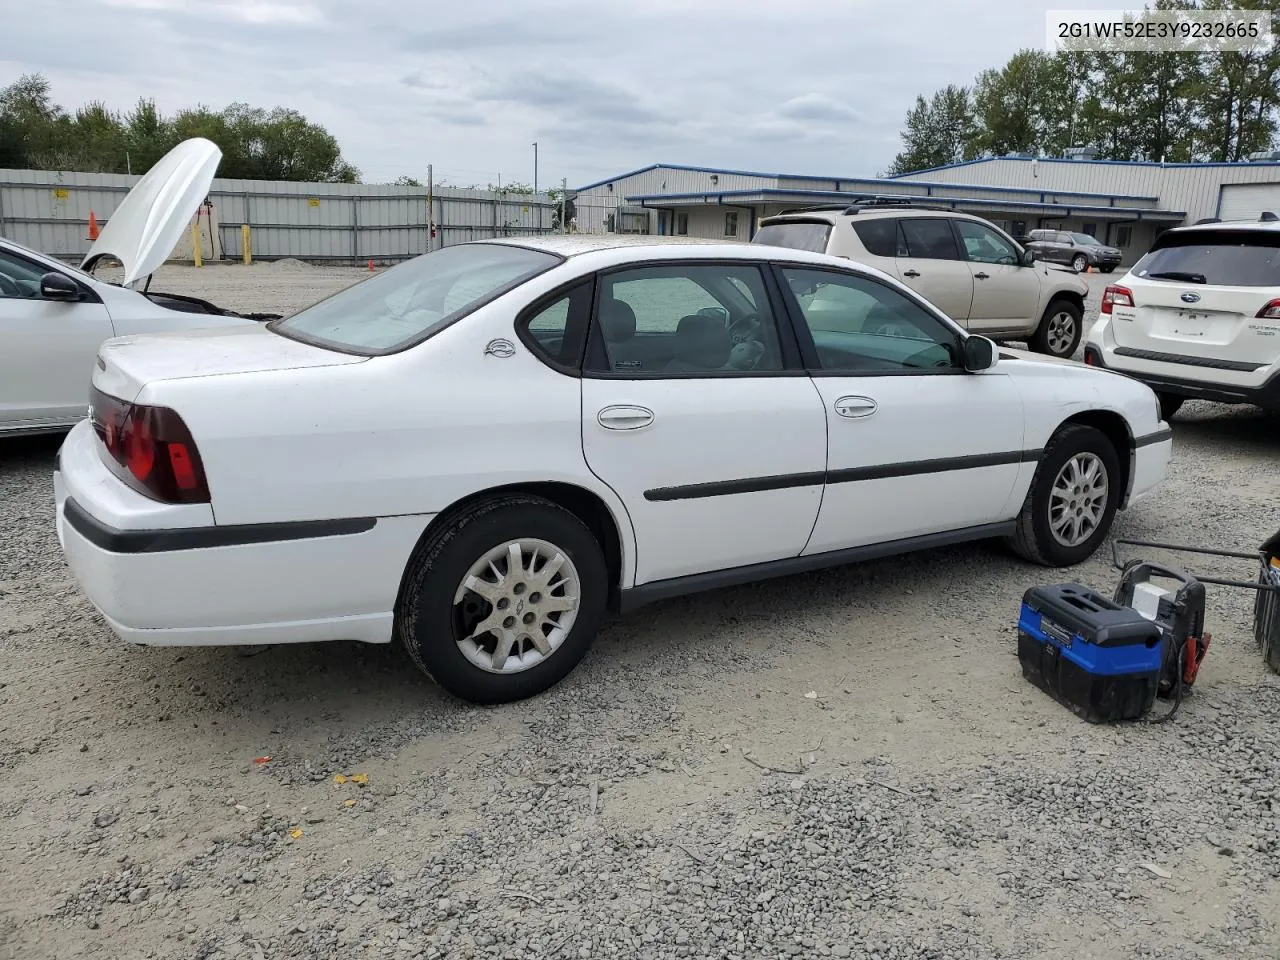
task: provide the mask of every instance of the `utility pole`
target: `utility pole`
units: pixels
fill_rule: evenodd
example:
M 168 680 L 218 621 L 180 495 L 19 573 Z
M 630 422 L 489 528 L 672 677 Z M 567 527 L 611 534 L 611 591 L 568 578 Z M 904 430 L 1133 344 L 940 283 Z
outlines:
M 562 178 L 562 188 L 560 202 L 560 230 L 562 234 L 567 233 L 567 226 L 565 221 L 567 188 L 567 178 Z
M 536 141 L 532 143 L 533 151 L 533 192 L 536 201 L 538 190 L 538 145 Z
M 428 253 L 432 251 L 435 231 L 434 222 L 433 174 L 432 164 L 428 164 L 428 194 L 427 198 L 428 202 L 427 220 L 428 226 L 427 249 Z

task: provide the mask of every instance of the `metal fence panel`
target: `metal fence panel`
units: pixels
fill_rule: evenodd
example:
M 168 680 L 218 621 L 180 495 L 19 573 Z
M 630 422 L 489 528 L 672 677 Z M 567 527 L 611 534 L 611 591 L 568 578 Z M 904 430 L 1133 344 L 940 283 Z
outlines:
M 249 224 L 253 257 L 266 259 L 293 258 L 322 261 L 400 260 L 451 244 L 506 235 L 532 235 L 552 232 L 555 206 L 547 195 L 519 196 L 488 191 L 438 188 L 429 197 L 426 188 L 371 184 L 303 183 L 214 179 L 209 196 L 216 213 L 225 258 L 242 257 L 242 224 Z M 77 260 L 87 252 L 90 212 L 103 227 L 139 176 L 20 170 L 0 170 L 0 236 L 49 254 Z M 435 238 L 430 237 L 431 207 L 434 211 Z

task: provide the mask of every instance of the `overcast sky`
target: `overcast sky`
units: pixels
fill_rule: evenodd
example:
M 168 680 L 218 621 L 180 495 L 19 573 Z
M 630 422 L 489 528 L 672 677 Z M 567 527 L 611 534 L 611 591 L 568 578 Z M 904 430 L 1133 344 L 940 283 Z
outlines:
M 1020 0 L 873 2 L 862 0 L 495 0 L 441 3 L 405 0 L 42 0 L 22 17 L 6 15 L 0 53 L 0 85 L 29 70 L 49 77 L 57 100 L 69 108 L 96 97 L 124 110 L 140 96 L 153 97 L 164 112 L 201 103 L 218 108 L 232 101 L 293 107 L 329 128 L 368 182 L 407 174 L 423 179 L 429 162 L 439 178 L 456 185 L 533 179 L 533 141 L 539 141 L 539 186 L 567 178 L 571 187 L 659 161 L 768 171 L 867 176 L 883 171 L 897 151 L 902 118 L 916 96 L 952 82 L 967 83 L 983 68 L 1001 65 L 1017 48 L 1043 46 L 1046 9 L 1126 6 L 1107 0 Z

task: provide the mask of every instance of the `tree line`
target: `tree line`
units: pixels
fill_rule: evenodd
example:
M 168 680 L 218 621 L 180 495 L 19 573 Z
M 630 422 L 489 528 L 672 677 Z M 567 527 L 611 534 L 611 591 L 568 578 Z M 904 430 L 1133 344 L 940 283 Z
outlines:
M 1091 52 L 1068 49 L 1054 54 L 1030 49 L 1016 52 L 1002 68 L 982 71 L 970 86 L 949 85 L 926 98 L 920 95 L 907 114 L 901 137 L 904 146 L 887 172 L 893 176 L 964 160 L 1015 153 L 1060 157 L 1069 146 L 1096 147 L 1099 159 L 1177 162 L 1204 161 L 1233 162 L 1275 147 L 1280 129 L 1280 0 L 1159 0 L 1146 10 L 1270 10 L 1275 30 L 1269 51 L 1162 52 Z
M 140 99 L 132 110 L 120 113 L 94 101 L 69 113 L 53 100 L 49 81 L 39 74 L 27 74 L 0 90 L 0 168 L 143 174 L 178 142 L 194 137 L 206 137 L 223 151 L 218 176 L 229 178 L 317 182 L 360 183 L 360 171 L 344 159 L 335 137 L 293 109 L 278 107 L 269 110 L 236 102 L 218 111 L 202 106 L 180 110 L 172 116 L 162 116 L 152 99 Z

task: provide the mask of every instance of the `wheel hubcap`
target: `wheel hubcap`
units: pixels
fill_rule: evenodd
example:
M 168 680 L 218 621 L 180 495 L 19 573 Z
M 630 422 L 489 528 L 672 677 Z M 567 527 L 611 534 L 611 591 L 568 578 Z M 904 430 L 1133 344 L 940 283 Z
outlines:
M 1049 524 L 1054 537 L 1061 545 L 1074 547 L 1088 540 L 1098 528 L 1106 509 L 1109 487 L 1107 470 L 1101 459 L 1095 454 L 1086 452 L 1075 455 L 1062 467 L 1052 487 L 1049 508 Z
M 473 666 L 492 673 L 515 673 L 530 669 L 553 655 L 571 631 L 579 607 L 580 579 L 574 563 L 555 545 L 539 539 L 518 539 L 494 547 L 473 564 L 460 583 L 454 598 L 454 632 L 460 651 Z
M 1048 329 L 1048 342 L 1051 350 L 1056 354 L 1064 354 L 1072 348 L 1075 330 L 1075 317 L 1067 311 L 1059 311 L 1050 318 Z

